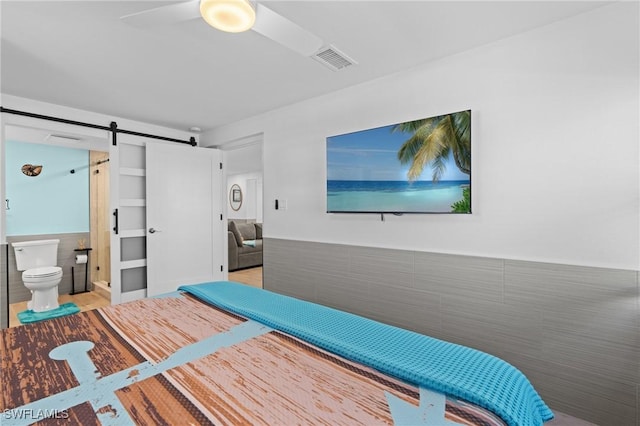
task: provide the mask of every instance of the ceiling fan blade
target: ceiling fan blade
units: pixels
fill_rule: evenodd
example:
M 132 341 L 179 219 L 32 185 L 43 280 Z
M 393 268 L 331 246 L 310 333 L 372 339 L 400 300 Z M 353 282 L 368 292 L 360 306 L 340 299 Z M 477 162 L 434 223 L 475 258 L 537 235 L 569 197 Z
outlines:
M 147 28 L 168 25 L 201 17 L 199 7 L 199 0 L 190 0 L 192 1 L 182 2 L 143 11 L 123 16 L 120 19 L 131 25 L 142 28 Z
M 256 20 L 252 30 L 256 31 L 264 36 L 273 40 L 280 44 L 305 56 L 312 56 L 323 44 L 323 40 L 284 17 L 259 3 L 256 6 Z

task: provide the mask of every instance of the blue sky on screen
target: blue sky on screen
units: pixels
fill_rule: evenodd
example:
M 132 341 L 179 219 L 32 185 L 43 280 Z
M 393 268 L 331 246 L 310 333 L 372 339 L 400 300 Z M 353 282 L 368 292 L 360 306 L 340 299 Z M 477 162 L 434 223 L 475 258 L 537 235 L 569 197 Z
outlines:
M 327 180 L 384 180 L 405 181 L 407 177 L 407 172 L 410 165 L 401 165 L 397 157 L 398 152 L 403 143 L 411 137 L 411 133 L 392 132 L 393 125 L 383 127 L 336 136 L 327 138 Z M 460 172 L 452 157 L 450 156 L 447 163 L 446 169 L 440 180 L 468 180 L 470 176 Z M 427 166 L 418 180 L 432 180 L 432 167 Z

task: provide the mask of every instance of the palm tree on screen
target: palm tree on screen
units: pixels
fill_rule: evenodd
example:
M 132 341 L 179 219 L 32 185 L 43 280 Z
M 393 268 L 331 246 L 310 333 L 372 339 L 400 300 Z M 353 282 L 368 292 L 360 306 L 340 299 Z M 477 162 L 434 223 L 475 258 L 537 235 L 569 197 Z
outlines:
M 411 164 L 407 174 L 409 181 L 416 180 L 422 173 L 426 165 L 431 164 L 433 171 L 432 178 L 433 182 L 438 182 L 446 168 L 446 160 L 451 152 L 458 168 L 464 173 L 470 175 L 471 169 L 471 159 L 470 110 L 439 116 L 397 124 L 393 127 L 391 131 L 412 133 L 411 137 L 403 144 L 398 152 L 398 158 L 402 164 Z

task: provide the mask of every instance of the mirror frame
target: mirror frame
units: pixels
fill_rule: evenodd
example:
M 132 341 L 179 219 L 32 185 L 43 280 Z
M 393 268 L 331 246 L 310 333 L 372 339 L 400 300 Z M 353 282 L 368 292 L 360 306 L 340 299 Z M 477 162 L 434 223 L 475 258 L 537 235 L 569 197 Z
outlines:
M 230 189 L 229 194 L 229 200 L 230 206 L 232 210 L 237 211 L 241 208 L 243 201 L 243 196 L 241 188 L 238 184 L 233 184 Z

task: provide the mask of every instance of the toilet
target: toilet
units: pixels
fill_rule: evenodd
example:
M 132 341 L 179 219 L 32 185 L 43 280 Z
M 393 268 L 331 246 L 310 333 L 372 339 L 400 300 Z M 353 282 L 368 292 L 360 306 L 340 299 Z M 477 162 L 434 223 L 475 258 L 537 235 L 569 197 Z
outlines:
M 43 240 L 19 242 L 12 243 L 16 259 L 17 271 L 23 271 L 22 278 L 25 287 L 31 291 L 32 299 L 27 303 L 27 308 L 35 312 L 42 312 L 58 308 L 58 285 L 61 281 L 62 277 L 62 269 L 57 264 L 57 250 L 60 239 L 53 239 L 49 240 Z

